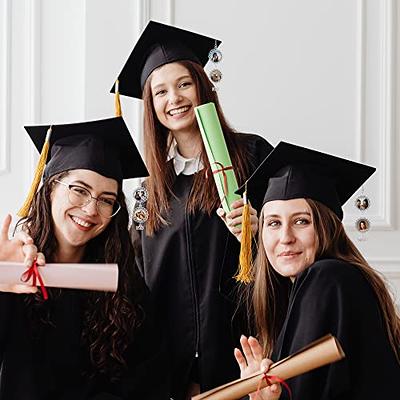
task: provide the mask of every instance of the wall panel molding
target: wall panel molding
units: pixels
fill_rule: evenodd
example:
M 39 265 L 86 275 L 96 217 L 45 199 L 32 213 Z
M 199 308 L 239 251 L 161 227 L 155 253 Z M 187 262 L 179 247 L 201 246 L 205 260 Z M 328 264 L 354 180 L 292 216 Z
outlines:
M 3 0 L 1 3 L 0 15 L 2 16 L 1 23 L 1 30 L 0 59 L 2 64 L 0 69 L 1 73 L 0 80 L 1 101 L 0 116 L 0 175 L 3 174 L 8 173 L 10 169 L 10 155 L 11 151 L 10 144 L 10 133 L 11 129 L 10 122 L 10 104 L 11 100 L 10 95 L 11 67 L 10 69 L 11 61 L 11 0 Z
M 169 25 L 174 25 L 175 21 L 175 1 L 173 0 L 167 0 L 166 13 L 166 23 L 171 24 Z
M 380 44 L 380 55 L 379 78 L 380 87 L 379 100 L 379 116 L 380 162 L 378 171 L 380 178 L 379 192 L 383 194 L 379 214 L 380 218 L 373 224 L 382 229 L 392 230 L 395 228 L 393 222 L 393 196 L 392 183 L 393 179 L 392 175 L 393 171 L 393 144 L 395 141 L 395 126 L 394 122 L 395 96 L 395 81 L 394 77 L 395 63 L 394 51 L 396 30 L 395 21 L 396 4 L 394 0 L 384 0 L 380 2 L 381 27 Z
M 365 91 L 366 83 L 365 71 L 366 57 L 366 19 L 365 0 L 357 0 L 357 27 L 356 48 L 357 52 L 356 57 L 356 117 L 355 140 L 355 157 L 357 161 L 361 162 L 364 157 L 364 150 L 363 145 L 365 133 L 365 99 L 366 95 Z
M 25 9 L 24 52 L 25 61 L 24 76 L 25 97 L 24 110 L 24 122 L 27 124 L 37 124 L 41 122 L 41 69 L 42 65 L 41 56 L 41 14 L 42 4 L 41 0 L 25 0 Z M 25 178 L 27 188 L 32 181 L 35 168 L 38 157 L 35 150 L 29 141 L 26 141 L 24 153 L 28 155 L 30 169 L 29 167 Z
M 395 95 L 395 56 L 394 58 L 396 31 L 396 0 L 381 0 L 379 4 L 379 29 L 377 33 L 379 38 L 379 47 L 378 51 L 379 65 L 377 80 L 379 86 L 378 113 L 379 128 L 376 134 L 379 138 L 379 149 L 377 170 L 378 180 L 378 192 L 382 195 L 377 214 L 368 216 L 374 229 L 382 231 L 395 229 L 393 218 L 393 193 L 392 189 L 393 175 L 393 144 L 395 140 L 395 134 L 394 113 L 396 100 Z M 366 130 L 366 84 L 366 53 L 368 44 L 366 37 L 366 11 L 367 3 L 363 0 L 358 0 L 358 32 L 357 43 L 358 47 L 357 74 L 357 101 L 356 108 L 357 112 L 356 141 L 356 156 L 360 162 L 365 162 L 367 137 Z

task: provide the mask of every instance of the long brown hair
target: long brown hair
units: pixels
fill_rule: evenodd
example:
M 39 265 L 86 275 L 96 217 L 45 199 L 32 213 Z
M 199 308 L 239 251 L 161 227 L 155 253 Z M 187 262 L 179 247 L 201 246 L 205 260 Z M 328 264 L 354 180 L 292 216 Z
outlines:
M 144 133 L 145 157 L 150 176 L 146 181 L 146 186 L 149 192 L 149 199 L 147 203 L 149 218 L 146 224 L 146 234 L 151 235 L 163 225 L 168 225 L 167 213 L 169 208 L 169 198 L 174 195 L 172 188 L 175 176 L 172 163 L 167 163 L 168 152 L 171 141 L 170 132 L 158 120 L 154 109 L 150 84 L 151 79 L 147 79 L 143 90 L 144 112 Z M 239 184 L 245 181 L 248 174 L 248 155 L 245 148 L 241 148 L 234 132 L 227 122 L 221 109 L 217 95 L 203 69 L 199 64 L 189 61 L 179 61 L 178 63 L 187 68 L 196 86 L 198 98 L 201 104 L 211 102 L 215 104 L 227 145 Z M 203 145 L 200 158 L 205 167 L 195 175 L 194 181 L 187 205 L 189 213 L 199 209 L 209 214 L 219 206 L 220 202 L 213 178 L 206 172 L 211 170 L 207 156 Z
M 126 365 L 125 350 L 132 341 L 136 330 L 142 322 L 143 312 L 139 304 L 139 299 L 142 293 L 141 283 L 135 265 L 133 250 L 128 233 L 128 226 L 129 216 L 121 186 L 119 182 L 117 199 L 121 205 L 121 209 L 101 234 L 91 240 L 86 246 L 83 262 L 117 263 L 119 267 L 119 276 L 118 289 L 115 293 L 97 292 L 81 292 L 84 303 L 84 315 L 82 335 L 82 343 L 87 346 L 92 366 L 89 371 L 83 371 L 93 375 L 93 371 L 107 374 L 113 379 L 119 377 Z M 51 211 L 51 194 L 56 181 L 68 176 L 68 172 L 63 172 L 48 179 L 37 193 L 27 218 L 20 221 L 19 225 L 31 236 L 38 249 L 45 254 L 47 262 L 51 262 L 57 250 L 57 242 L 54 238 L 54 226 Z M 42 299 L 41 294 L 33 296 L 28 296 L 26 300 L 29 307 L 33 328 L 37 333 L 44 329 L 47 324 L 51 323 L 50 307 Z M 59 296 L 63 290 L 49 289 L 50 299 Z
M 400 363 L 400 319 L 398 315 L 390 293 L 383 278 L 370 266 L 347 235 L 339 218 L 327 207 L 317 201 L 306 199 L 311 209 L 313 222 L 316 234 L 316 254 L 315 259 L 332 258 L 347 262 L 360 271 L 372 287 L 377 299 L 390 343 L 397 358 Z M 283 322 L 288 300 L 288 286 L 286 285 L 288 278 L 283 279 L 272 267 L 268 261 L 262 241 L 263 213 L 261 211 L 259 226 L 259 251 L 255 263 L 255 281 L 252 296 L 252 303 L 256 327 L 266 356 L 270 356 Z

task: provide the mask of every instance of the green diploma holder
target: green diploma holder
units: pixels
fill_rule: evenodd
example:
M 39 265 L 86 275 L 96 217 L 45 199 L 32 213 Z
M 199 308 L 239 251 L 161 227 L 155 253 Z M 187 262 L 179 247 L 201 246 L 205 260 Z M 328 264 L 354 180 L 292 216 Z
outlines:
M 220 123 L 214 103 L 211 102 L 200 106 L 195 107 L 195 113 L 211 168 L 217 188 L 223 209 L 227 213 L 231 211 L 230 205 L 236 200 L 241 199 L 240 195 L 234 194 L 238 187 L 237 182 Z

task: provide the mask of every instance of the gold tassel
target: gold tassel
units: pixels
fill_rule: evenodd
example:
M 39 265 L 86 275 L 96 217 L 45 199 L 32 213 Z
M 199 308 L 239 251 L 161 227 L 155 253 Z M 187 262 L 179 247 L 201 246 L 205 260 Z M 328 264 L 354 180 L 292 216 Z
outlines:
M 122 112 L 120 99 L 119 88 L 119 81 L 118 79 L 115 83 L 115 113 L 116 117 L 120 117 L 122 116 Z
M 47 131 L 45 142 L 42 148 L 41 154 L 37 164 L 33 180 L 29 192 L 25 201 L 21 208 L 18 212 L 17 215 L 23 218 L 27 217 L 32 204 L 33 199 L 35 195 L 42 178 L 46 163 L 50 146 L 49 141 L 50 143 L 50 137 L 52 129 L 51 125 Z
M 244 205 L 243 210 L 242 230 L 241 241 L 241 245 L 239 261 L 239 272 L 235 277 L 236 281 L 238 281 L 247 284 L 252 281 L 252 273 L 251 269 L 252 261 L 252 236 L 250 216 L 250 210 L 247 198 L 247 194 L 246 190 L 243 194 Z

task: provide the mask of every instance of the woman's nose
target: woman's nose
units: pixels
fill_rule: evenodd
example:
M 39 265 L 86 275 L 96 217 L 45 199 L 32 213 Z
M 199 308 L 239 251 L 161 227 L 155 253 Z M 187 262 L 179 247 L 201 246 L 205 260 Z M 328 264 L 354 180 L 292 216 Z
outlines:
M 178 104 L 182 99 L 182 97 L 177 90 L 171 90 L 169 100 L 170 104 Z
M 284 243 L 291 243 L 295 241 L 295 236 L 292 229 L 289 225 L 285 225 L 287 226 L 282 226 L 281 233 L 281 242 Z
M 97 200 L 92 198 L 90 202 L 82 207 L 81 208 L 86 214 L 90 216 L 94 216 L 98 214 L 97 204 Z

